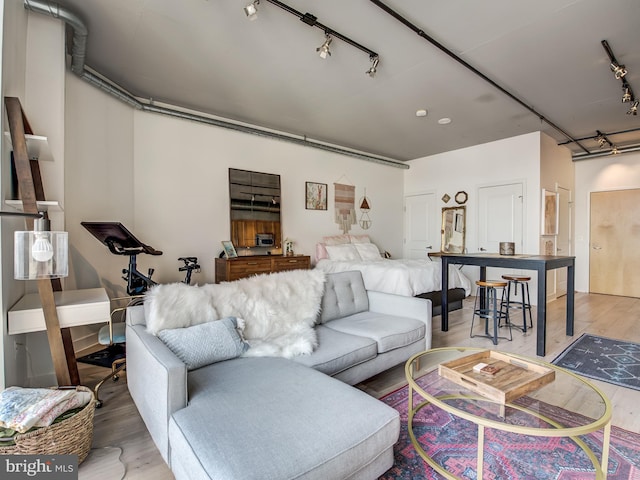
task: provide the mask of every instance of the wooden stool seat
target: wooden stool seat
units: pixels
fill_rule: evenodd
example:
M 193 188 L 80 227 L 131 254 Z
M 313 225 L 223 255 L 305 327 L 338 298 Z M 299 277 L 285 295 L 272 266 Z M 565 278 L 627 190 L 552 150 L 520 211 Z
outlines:
M 486 280 L 484 281 L 478 280 L 475 282 L 477 286 L 483 287 L 502 288 L 506 287 L 508 284 L 507 282 L 503 282 L 498 280 Z
M 509 280 L 507 281 L 512 281 L 527 282 L 531 280 L 531 277 L 527 276 L 509 275 L 502 275 L 502 279 Z

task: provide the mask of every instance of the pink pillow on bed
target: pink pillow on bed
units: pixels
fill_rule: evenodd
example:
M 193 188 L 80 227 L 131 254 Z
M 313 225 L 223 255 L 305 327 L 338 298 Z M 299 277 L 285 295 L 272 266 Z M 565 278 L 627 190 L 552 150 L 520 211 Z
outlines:
M 329 257 L 326 247 L 324 243 L 317 243 L 316 246 L 316 252 L 315 254 L 316 258 L 316 262 L 323 259 L 328 259 Z

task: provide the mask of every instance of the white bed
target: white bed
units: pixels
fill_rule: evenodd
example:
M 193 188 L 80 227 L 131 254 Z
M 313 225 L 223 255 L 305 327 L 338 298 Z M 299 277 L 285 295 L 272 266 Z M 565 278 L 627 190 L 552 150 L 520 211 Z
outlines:
M 317 245 L 316 252 L 316 268 L 328 273 L 352 270 L 362 271 L 365 287 L 369 290 L 379 291 L 406 296 L 415 296 L 423 293 L 441 291 L 441 262 L 437 259 L 388 259 L 382 258 L 377 246 L 369 241 L 367 237 L 344 236 L 324 237 L 324 242 Z M 471 282 L 459 269 L 452 265 L 449 271 L 449 289 L 464 288 L 467 297 L 471 291 Z

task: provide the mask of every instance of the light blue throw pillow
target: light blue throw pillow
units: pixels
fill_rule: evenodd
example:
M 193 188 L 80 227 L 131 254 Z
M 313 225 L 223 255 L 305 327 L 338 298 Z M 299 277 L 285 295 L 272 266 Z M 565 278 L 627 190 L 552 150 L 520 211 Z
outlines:
M 214 363 L 238 357 L 248 349 L 249 345 L 241 337 L 237 329 L 238 321 L 234 316 L 185 328 L 167 329 L 159 331 L 157 335 L 180 360 L 187 365 L 187 370 L 193 370 Z

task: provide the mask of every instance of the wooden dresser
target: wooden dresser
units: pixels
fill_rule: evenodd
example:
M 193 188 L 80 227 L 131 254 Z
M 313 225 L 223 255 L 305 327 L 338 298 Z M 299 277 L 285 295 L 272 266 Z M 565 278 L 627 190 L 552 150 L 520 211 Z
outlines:
M 238 257 L 233 259 L 219 258 L 215 258 L 215 282 L 219 283 L 223 281 L 232 281 L 258 274 L 269 273 L 289 270 L 302 269 L 310 269 L 310 256 L 298 255 L 291 256 L 275 255 L 257 255 L 253 256 Z

